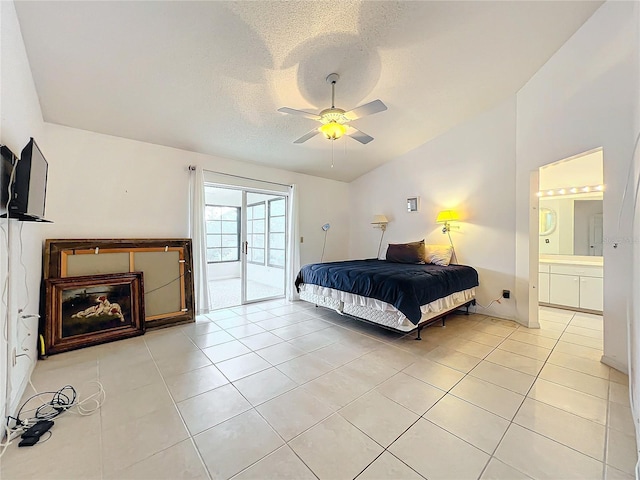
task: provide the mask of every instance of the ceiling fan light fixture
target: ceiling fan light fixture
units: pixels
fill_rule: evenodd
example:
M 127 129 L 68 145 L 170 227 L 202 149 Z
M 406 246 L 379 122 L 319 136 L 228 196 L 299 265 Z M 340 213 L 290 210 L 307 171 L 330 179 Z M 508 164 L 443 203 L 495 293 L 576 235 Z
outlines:
M 344 135 L 347 130 L 347 126 L 341 124 L 334 121 L 324 124 L 319 127 L 320 132 L 328 139 L 334 140 L 338 139 Z

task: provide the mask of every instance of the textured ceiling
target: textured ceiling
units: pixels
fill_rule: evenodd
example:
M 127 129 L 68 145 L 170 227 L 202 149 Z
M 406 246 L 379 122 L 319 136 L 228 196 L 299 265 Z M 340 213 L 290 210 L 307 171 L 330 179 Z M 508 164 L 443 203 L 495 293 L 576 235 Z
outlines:
M 603 2 L 585 1 L 544 1 L 398 2 L 338 0 L 305 2 L 255 1 L 220 2 L 16 1 L 17 12 L 45 120 L 77 128 L 341 180 L 349 181 L 418 146 L 515 93 Z M 285 115 L 275 111 L 283 106 L 317 112 L 330 106 L 331 94 L 324 77 L 336 71 L 341 77 L 336 89 L 336 106 L 348 110 L 379 97 L 389 110 L 354 121 L 353 125 L 376 139 L 364 146 L 349 138 L 334 141 L 335 168 L 331 168 L 332 142 L 318 135 L 300 146 L 291 143 L 318 124 L 313 120 Z

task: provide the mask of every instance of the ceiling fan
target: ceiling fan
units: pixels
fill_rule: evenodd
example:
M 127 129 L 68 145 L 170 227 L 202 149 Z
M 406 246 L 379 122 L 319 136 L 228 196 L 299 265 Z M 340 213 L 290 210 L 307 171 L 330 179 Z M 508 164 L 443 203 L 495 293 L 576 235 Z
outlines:
M 332 73 L 326 77 L 326 82 L 332 85 L 332 98 L 331 107 L 323 110 L 318 114 L 308 112 L 285 107 L 279 108 L 278 111 L 283 113 L 306 117 L 320 122 L 322 125 L 312 130 L 293 142 L 298 144 L 303 143 L 313 137 L 321 133 L 328 139 L 335 140 L 346 134 L 348 136 L 363 144 L 371 142 L 373 138 L 350 125 L 351 121 L 370 115 L 387 110 L 386 106 L 381 100 L 376 100 L 360 106 L 348 111 L 335 107 L 335 86 L 340 77 L 337 73 Z

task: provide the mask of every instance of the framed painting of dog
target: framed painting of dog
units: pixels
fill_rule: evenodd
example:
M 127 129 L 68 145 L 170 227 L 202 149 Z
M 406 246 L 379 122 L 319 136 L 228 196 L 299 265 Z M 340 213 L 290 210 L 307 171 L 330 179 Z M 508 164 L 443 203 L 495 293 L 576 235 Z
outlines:
M 107 274 L 61 278 L 47 279 L 45 284 L 46 300 L 46 316 L 43 329 L 46 355 L 77 349 L 143 334 L 145 330 L 144 318 L 143 277 L 142 271 L 129 273 Z

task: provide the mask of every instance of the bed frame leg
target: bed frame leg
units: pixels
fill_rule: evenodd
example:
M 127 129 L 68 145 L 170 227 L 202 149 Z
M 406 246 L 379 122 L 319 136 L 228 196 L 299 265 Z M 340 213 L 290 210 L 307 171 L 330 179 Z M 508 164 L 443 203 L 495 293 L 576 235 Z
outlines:
M 442 326 L 443 328 L 446 327 L 445 323 L 447 315 L 446 317 L 446 315 L 442 317 Z
M 415 340 L 421 340 L 421 331 L 423 327 L 421 326 L 419 326 L 417 330 L 417 338 L 416 336 Z
M 467 303 L 465 307 L 466 307 L 466 311 L 465 315 L 469 315 L 469 311 L 470 303 Z

